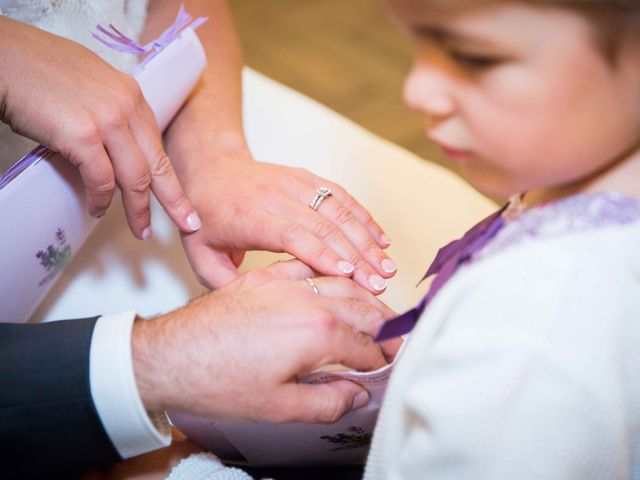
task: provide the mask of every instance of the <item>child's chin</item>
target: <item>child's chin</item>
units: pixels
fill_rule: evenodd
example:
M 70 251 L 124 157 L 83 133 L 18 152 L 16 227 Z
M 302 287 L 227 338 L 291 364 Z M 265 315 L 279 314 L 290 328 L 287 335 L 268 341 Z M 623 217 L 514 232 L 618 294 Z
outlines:
M 481 175 L 474 175 L 467 171 L 463 171 L 462 175 L 469 184 L 481 194 L 497 201 L 502 201 L 514 195 L 522 192 L 522 188 L 509 182 L 503 181 L 494 177 L 488 177 Z

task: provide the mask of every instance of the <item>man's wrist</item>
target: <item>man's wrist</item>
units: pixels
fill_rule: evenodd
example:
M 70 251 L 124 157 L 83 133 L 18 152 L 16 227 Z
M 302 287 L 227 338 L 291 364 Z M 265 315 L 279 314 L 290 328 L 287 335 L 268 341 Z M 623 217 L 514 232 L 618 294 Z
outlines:
M 149 320 L 137 318 L 133 324 L 131 346 L 134 375 L 140 397 L 146 410 L 151 413 L 165 411 L 167 400 L 164 387 L 168 382 L 167 377 L 167 366 L 163 358 L 162 344 L 164 343 L 164 319 L 160 317 Z

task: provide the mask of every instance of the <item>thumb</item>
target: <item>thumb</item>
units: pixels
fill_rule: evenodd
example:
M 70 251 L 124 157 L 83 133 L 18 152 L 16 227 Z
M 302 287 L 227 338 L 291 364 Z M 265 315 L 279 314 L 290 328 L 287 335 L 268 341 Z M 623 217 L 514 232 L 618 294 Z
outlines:
M 199 281 L 205 286 L 211 289 L 215 289 L 223 286 L 229 283 L 238 276 L 238 271 L 230 252 L 220 251 L 199 242 L 194 242 L 194 238 L 186 235 L 183 239 L 185 249 L 191 266 Z
M 334 423 L 348 412 L 365 406 L 369 400 L 369 395 L 366 389 L 356 383 L 346 380 L 336 380 L 327 383 L 315 384 L 297 384 L 284 386 L 279 393 L 279 404 L 288 421 L 296 421 L 308 423 Z

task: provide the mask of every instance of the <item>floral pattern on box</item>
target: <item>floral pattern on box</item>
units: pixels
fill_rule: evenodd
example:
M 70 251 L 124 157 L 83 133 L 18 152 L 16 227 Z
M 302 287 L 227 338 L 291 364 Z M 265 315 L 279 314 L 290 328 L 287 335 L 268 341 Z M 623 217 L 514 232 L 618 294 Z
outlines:
M 56 244 L 49 244 L 45 250 L 38 251 L 35 256 L 40 261 L 40 265 L 45 269 L 47 273 L 43 279 L 39 282 L 39 286 L 43 286 L 55 277 L 64 267 L 69 261 L 72 255 L 71 247 L 67 242 L 65 232 L 62 228 L 58 228 L 55 233 Z

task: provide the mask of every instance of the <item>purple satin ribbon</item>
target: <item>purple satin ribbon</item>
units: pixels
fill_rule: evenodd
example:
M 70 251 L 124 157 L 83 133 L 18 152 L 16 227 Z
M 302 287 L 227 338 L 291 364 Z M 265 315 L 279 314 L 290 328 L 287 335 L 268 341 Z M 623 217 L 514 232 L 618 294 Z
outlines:
M 163 32 L 158 38 L 143 45 L 125 35 L 110 23 L 107 28 L 101 25 L 97 25 L 96 28 L 103 36 L 96 33 L 92 33 L 93 37 L 104 45 L 116 51 L 137 55 L 141 55 L 149 53 L 139 65 L 139 68 L 143 66 L 174 40 L 176 39 L 183 30 L 191 26 L 193 30 L 207 21 L 207 17 L 199 17 L 194 19 L 191 15 L 186 12 L 183 4 L 181 4 L 174 23 Z M 113 43 L 102 37 L 104 36 L 113 41 Z
M 142 67 L 159 53 L 163 49 L 179 36 L 182 31 L 189 27 L 195 29 L 207 21 L 207 17 L 202 17 L 194 18 L 185 11 L 184 4 L 181 4 L 174 23 L 163 32 L 158 38 L 143 45 L 121 33 L 114 25 L 109 24 L 107 28 L 101 25 L 97 25 L 96 28 L 103 36 L 96 33 L 92 33 L 93 37 L 104 45 L 116 51 L 138 55 L 148 54 L 137 67 Z M 102 37 L 104 36 L 113 41 L 113 43 Z
M 0 177 L 0 189 L 4 188 L 7 185 L 16 177 L 31 165 L 42 159 L 50 158 L 55 152 L 51 151 L 46 147 L 39 145 L 23 157 Z
M 461 239 L 455 240 L 440 249 L 421 281 L 432 275 L 437 274 L 427 293 L 416 307 L 386 322 L 382 327 L 375 339 L 378 342 L 397 337 L 410 332 L 414 327 L 427 306 L 437 293 L 448 281 L 454 274 L 460 266 L 468 262 L 473 254 L 481 250 L 497 233 L 504 225 L 502 214 L 509 204 L 505 204 L 502 208 L 479 223 L 469 230 Z

